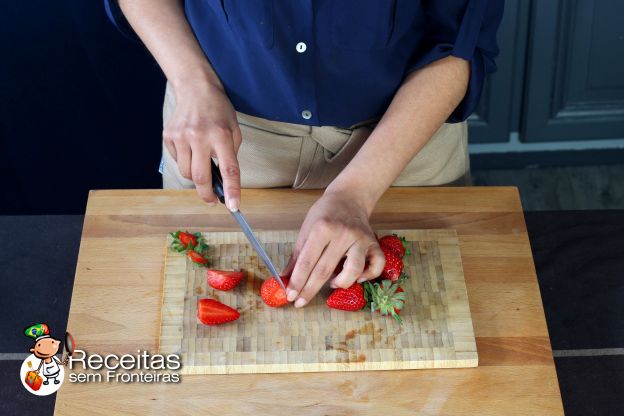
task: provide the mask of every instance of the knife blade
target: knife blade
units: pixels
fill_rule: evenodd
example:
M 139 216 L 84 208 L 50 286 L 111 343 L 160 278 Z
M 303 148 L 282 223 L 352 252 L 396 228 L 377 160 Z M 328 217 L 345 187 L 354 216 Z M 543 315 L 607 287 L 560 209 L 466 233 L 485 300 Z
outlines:
M 236 211 L 232 211 L 228 210 L 236 221 L 247 238 L 272 275 L 273 275 L 283 289 L 286 290 L 286 288 L 279 273 L 273 264 L 268 254 L 253 232 L 251 227 L 243 214 L 240 210 Z M 223 182 L 221 174 L 218 167 L 212 159 L 211 162 L 212 184 L 215 194 L 221 203 L 225 204 L 225 197 L 223 187 Z

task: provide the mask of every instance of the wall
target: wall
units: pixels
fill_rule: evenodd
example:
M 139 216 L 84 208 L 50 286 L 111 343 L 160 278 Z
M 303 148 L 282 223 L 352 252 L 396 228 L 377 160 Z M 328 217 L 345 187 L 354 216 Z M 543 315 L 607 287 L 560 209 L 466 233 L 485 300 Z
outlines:
M 161 184 L 157 168 L 160 157 L 161 113 L 164 79 L 158 67 L 143 46 L 121 36 L 107 20 L 100 0 L 68 0 L 54 1 L 33 0 L 5 2 L 0 17 L 0 174 L 2 180 L 2 199 L 0 213 L 82 213 L 89 189 L 124 188 L 157 188 Z M 610 150 L 624 147 L 624 46 L 623 3 L 606 0 L 507 0 L 505 15 L 499 35 L 501 50 L 498 72 L 489 80 L 477 111 L 471 119 L 471 149 L 474 167 L 489 166 L 499 167 L 623 160 L 624 154 Z M 610 149 L 605 152 L 559 152 L 572 149 Z
M 83 213 L 89 189 L 118 188 L 151 188 L 160 186 L 160 176 L 157 171 L 160 155 L 160 114 L 165 82 L 158 68 L 143 46 L 125 39 L 108 23 L 100 1 L 51 1 L 36 0 L 4 2 L 0 18 L 0 173 L 2 180 L 1 213 Z
M 505 15 L 499 32 L 500 56 L 498 60 L 499 71 L 490 78 L 479 106 L 471 121 L 472 144 L 471 153 L 476 154 L 524 152 L 520 159 L 529 165 L 545 158 L 532 152 L 545 153 L 564 150 L 624 149 L 624 40 L 624 25 L 620 22 L 624 12 L 624 2 L 605 0 L 552 0 L 544 1 L 506 0 Z M 561 159 L 570 162 L 580 158 L 572 153 L 572 158 L 561 154 Z M 611 152 L 604 152 L 598 159 L 605 160 L 612 158 Z M 501 159 L 491 158 L 491 163 L 497 163 Z

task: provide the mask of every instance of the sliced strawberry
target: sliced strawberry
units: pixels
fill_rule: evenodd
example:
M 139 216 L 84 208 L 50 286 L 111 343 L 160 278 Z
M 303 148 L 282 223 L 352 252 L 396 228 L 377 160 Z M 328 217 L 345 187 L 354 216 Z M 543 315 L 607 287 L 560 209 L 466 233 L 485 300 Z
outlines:
M 273 276 L 272 278 L 265 280 L 261 286 L 260 295 L 263 300 L 268 306 L 273 307 L 280 307 L 286 305 L 288 302 L 286 297 L 286 293 L 277 280 Z M 287 277 L 282 277 L 282 282 L 283 280 L 285 286 L 287 286 L 289 281 Z
M 232 289 L 243 279 L 244 275 L 245 274 L 241 271 L 209 270 L 207 270 L 207 280 L 209 285 L 215 289 L 223 291 L 228 291 Z
M 380 246 L 383 252 L 386 260 L 384 268 L 380 277 L 382 279 L 388 279 L 392 281 L 397 281 L 401 277 L 403 268 L 403 262 L 401 257 L 396 254 L 394 250 L 386 246 Z
M 204 240 L 203 236 L 200 232 L 192 233 L 185 231 L 178 230 L 174 233 L 170 233 L 173 240 L 170 245 L 171 248 L 178 252 L 183 253 L 194 250 L 203 255 L 204 255 L 208 247 Z
M 346 289 L 339 288 L 334 290 L 327 300 L 326 303 L 328 307 L 346 311 L 357 311 L 362 309 L 367 304 L 364 294 L 364 290 L 361 284 L 355 282 L 353 285 Z
M 189 244 L 193 247 L 197 246 L 198 242 L 197 237 L 194 235 L 188 232 L 180 232 L 178 237 L 181 243 L 184 247 L 188 247 L 190 245 Z
M 240 316 L 240 313 L 236 310 L 228 306 L 217 301 L 218 300 L 204 298 L 198 301 L 198 317 L 201 322 L 206 325 L 217 325 L 237 320 Z
M 188 258 L 192 260 L 194 263 L 199 265 L 205 267 L 208 265 L 208 259 L 201 254 L 194 250 L 191 250 L 187 252 L 187 254 Z
M 378 240 L 380 246 L 384 247 L 384 246 L 390 249 L 395 252 L 398 256 L 402 257 L 406 254 L 406 250 L 405 245 L 406 245 L 406 241 L 405 237 L 400 237 L 395 234 L 385 236 Z M 411 254 L 408 251 L 407 254 Z

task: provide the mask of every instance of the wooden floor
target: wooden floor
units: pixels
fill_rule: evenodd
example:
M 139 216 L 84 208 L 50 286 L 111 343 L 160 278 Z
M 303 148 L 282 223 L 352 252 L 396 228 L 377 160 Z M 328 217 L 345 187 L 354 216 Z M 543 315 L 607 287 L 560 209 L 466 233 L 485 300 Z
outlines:
M 624 164 L 618 165 L 604 165 L 549 168 L 494 170 L 472 170 L 472 176 L 473 184 L 481 186 L 498 185 L 511 185 L 519 187 L 524 209 L 528 211 L 556 210 L 619 209 L 624 209 Z

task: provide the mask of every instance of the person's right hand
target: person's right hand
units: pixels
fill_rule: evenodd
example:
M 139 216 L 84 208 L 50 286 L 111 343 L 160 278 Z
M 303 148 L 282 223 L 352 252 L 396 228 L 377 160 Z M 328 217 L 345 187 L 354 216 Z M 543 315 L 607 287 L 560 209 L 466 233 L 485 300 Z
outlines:
M 240 175 L 237 154 L 242 138 L 235 111 L 222 86 L 206 82 L 195 82 L 175 87 L 176 109 L 163 130 L 164 143 L 177 164 L 181 175 L 195 183 L 198 195 L 210 205 L 216 204 L 217 199 L 213 191 L 211 177 L 211 157 L 216 157 L 219 163 L 219 168 L 222 175 L 226 206 L 231 210 L 238 210 L 240 203 Z

